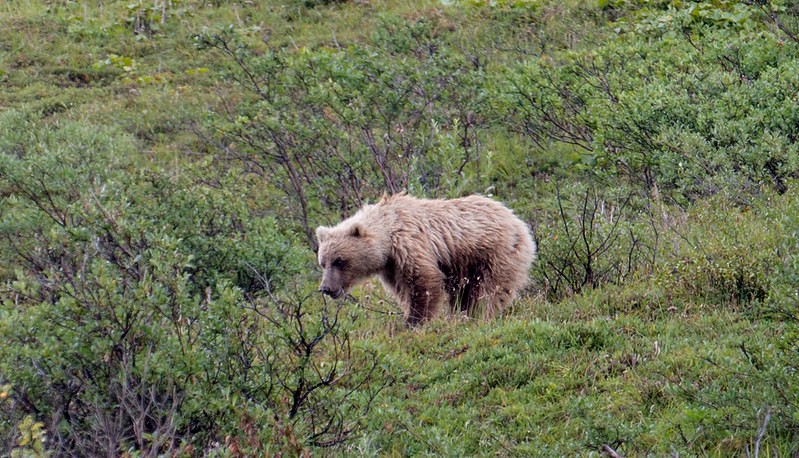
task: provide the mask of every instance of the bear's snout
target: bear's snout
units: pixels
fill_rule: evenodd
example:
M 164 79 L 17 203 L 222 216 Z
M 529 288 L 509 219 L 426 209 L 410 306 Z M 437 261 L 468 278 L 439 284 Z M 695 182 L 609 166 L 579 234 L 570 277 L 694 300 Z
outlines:
M 336 290 L 331 289 L 329 286 L 323 284 L 319 287 L 319 291 L 324 294 L 330 296 L 335 299 L 339 298 L 343 293 L 343 288 L 340 288 Z

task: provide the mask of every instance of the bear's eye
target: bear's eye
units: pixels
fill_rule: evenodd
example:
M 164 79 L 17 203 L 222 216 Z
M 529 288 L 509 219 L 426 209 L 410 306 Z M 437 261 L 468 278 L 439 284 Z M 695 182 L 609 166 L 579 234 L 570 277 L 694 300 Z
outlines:
M 340 268 L 344 267 L 345 263 L 345 262 L 342 258 L 338 258 L 334 260 L 331 267 Z

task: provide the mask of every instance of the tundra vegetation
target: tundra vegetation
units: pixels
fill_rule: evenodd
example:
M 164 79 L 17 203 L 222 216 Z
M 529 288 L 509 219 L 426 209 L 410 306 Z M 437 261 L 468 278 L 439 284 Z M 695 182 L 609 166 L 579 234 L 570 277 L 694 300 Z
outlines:
M 400 1 L 12 0 L 0 4 L 0 428 L 0 454 L 14 456 L 508 455 L 798 456 L 799 450 L 799 4 L 796 0 L 708 1 L 646 0 L 404 0 Z M 345 301 L 326 301 L 318 292 L 312 228 L 337 221 L 384 194 L 406 190 L 419 197 L 495 196 L 531 224 L 540 250 L 528 290 L 504 316 L 488 321 L 449 317 L 407 331 L 398 308 L 376 285 L 364 285 Z

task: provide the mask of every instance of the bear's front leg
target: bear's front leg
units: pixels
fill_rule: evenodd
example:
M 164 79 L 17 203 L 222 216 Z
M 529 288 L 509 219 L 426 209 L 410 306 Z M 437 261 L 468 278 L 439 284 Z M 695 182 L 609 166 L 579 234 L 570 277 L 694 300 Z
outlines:
M 443 278 L 430 278 L 414 277 L 411 282 L 410 294 L 406 317 L 406 326 L 412 327 L 435 316 L 439 305 L 443 297 Z

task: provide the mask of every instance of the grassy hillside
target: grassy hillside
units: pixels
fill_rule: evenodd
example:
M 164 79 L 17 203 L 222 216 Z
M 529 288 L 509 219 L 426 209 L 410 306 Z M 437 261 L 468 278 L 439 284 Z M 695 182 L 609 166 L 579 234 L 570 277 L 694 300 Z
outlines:
M 16 0 L 0 5 L 0 315 L 0 454 L 15 456 L 260 456 L 264 455 L 401 456 L 614 456 L 797 456 L 799 448 L 799 2 L 785 1 L 342 1 L 307 0 L 269 1 L 136 0 L 91 2 Z M 374 281 L 341 302 L 326 300 L 315 291 L 320 273 L 313 256 L 313 228 L 339 220 L 388 191 L 435 198 L 483 193 L 505 202 L 532 226 L 540 249 L 527 291 L 502 317 L 488 321 L 450 315 L 415 329 L 405 329 L 399 308 Z

